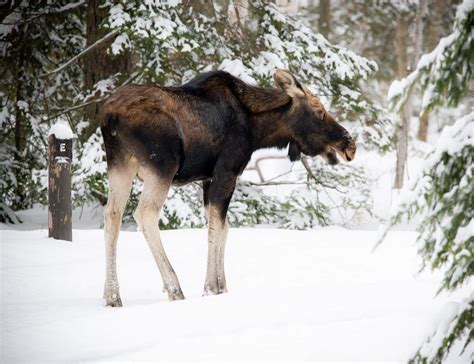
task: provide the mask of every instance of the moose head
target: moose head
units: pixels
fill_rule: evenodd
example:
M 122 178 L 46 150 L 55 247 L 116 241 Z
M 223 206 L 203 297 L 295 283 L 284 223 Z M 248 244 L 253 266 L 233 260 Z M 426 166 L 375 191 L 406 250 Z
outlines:
M 288 155 L 291 161 L 298 160 L 301 153 L 310 156 L 315 156 L 320 155 L 331 165 L 338 163 L 338 159 L 335 154 L 339 154 L 345 161 L 350 161 L 354 159 L 356 150 L 356 146 L 354 141 L 346 129 L 336 121 L 324 107 L 319 98 L 311 92 L 308 88 L 301 85 L 289 71 L 279 69 L 274 73 L 274 78 L 276 85 L 292 98 L 292 116 L 288 121 L 288 127 L 291 138 Z

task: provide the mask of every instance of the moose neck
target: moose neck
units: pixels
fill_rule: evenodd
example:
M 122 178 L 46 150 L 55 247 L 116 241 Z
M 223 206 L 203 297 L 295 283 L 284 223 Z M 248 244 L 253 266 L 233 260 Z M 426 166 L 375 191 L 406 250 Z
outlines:
M 288 126 L 288 122 L 291 117 L 291 103 L 286 104 L 275 109 L 255 114 L 252 117 L 252 130 L 254 150 L 265 148 L 277 147 L 278 148 L 285 148 L 291 140 L 291 135 Z
M 290 140 L 290 135 L 288 127 L 288 119 L 292 114 L 292 100 L 290 96 L 282 90 L 278 88 L 265 88 L 249 85 L 231 75 L 228 83 L 234 93 L 245 106 L 251 115 L 250 120 L 252 133 L 253 145 L 253 150 L 270 147 L 275 147 L 282 148 L 286 147 Z

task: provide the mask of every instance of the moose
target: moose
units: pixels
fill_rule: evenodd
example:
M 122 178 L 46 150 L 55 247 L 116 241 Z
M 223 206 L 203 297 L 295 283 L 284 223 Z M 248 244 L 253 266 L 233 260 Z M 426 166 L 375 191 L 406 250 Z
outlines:
M 338 163 L 337 153 L 344 161 L 354 160 L 356 144 L 345 128 L 336 122 L 317 97 L 299 82 L 289 71 L 277 69 L 273 75 L 277 88 L 264 88 L 250 85 L 224 71 L 217 71 L 205 73 L 178 87 L 167 87 L 159 85 L 127 85 L 120 88 L 104 103 L 100 115 L 100 126 L 105 145 L 109 187 L 108 201 L 104 213 L 105 226 L 106 274 L 104 297 L 107 306 L 122 306 L 116 270 L 116 248 L 123 214 L 135 176 L 143 181 L 143 188 L 134 217 L 147 242 L 161 274 L 164 288 L 170 300 L 184 299 L 177 276 L 168 259 L 161 242 L 158 222 L 162 206 L 172 185 L 182 185 L 196 181 L 202 181 L 204 207 L 208 221 L 208 262 L 203 295 L 215 295 L 227 292 L 224 264 L 225 243 L 229 227 L 226 216 L 238 176 L 242 173 L 255 150 L 271 147 L 288 148 L 288 156 L 292 162 L 299 159 L 301 153 L 310 156 L 320 155 L 330 164 Z

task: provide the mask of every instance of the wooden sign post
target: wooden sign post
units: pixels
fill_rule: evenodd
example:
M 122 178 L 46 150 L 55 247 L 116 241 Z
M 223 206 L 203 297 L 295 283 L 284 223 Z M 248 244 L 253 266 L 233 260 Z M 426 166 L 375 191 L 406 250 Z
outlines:
M 50 133 L 49 138 L 48 198 L 49 202 L 48 213 L 48 217 L 49 237 L 62 240 L 72 241 L 72 214 L 71 191 L 71 173 L 72 151 L 72 139 L 62 139 L 56 138 L 56 134 Z

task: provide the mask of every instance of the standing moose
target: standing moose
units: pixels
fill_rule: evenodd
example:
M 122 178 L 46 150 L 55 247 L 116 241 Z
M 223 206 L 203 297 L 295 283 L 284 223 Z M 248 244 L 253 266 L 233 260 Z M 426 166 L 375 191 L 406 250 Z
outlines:
M 128 85 L 117 90 L 102 107 L 100 121 L 107 157 L 109 188 L 108 202 L 105 211 L 106 277 L 104 295 L 107 306 L 122 306 L 116 271 L 116 247 L 123 213 L 131 190 L 133 180 L 137 176 L 145 183 L 134 217 L 139 227 L 143 232 L 160 271 L 169 300 L 184 299 L 179 282 L 162 246 L 158 224 L 160 212 L 171 186 L 185 184 L 199 180 L 203 181 L 204 205 L 209 222 L 207 271 L 204 288 L 204 296 L 227 292 L 224 270 L 224 251 L 228 228 L 226 214 L 237 180 L 256 149 L 271 147 L 284 148 L 289 146 L 289 158 L 293 161 L 298 159 L 301 153 L 311 156 L 321 155 L 331 164 L 337 163 L 336 151 L 347 162 L 355 157 L 356 145 L 346 129 L 336 122 L 326 110 L 317 97 L 299 83 L 289 71 L 275 70 L 274 79 L 278 88 L 263 88 L 249 85 L 228 73 L 220 71 L 202 74 L 180 87 L 167 87 L 156 85 Z

